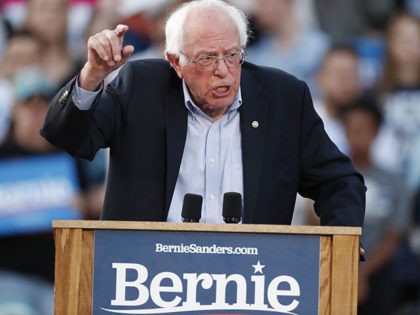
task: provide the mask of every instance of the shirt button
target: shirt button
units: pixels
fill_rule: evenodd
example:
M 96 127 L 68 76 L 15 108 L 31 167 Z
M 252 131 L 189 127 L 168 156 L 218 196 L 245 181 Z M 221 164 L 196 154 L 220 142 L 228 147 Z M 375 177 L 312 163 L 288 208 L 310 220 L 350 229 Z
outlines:
M 215 195 L 213 194 L 212 193 L 209 197 L 210 200 L 214 200 L 215 199 Z
M 217 161 L 213 158 L 211 158 L 210 161 L 211 164 L 215 164 L 216 162 Z

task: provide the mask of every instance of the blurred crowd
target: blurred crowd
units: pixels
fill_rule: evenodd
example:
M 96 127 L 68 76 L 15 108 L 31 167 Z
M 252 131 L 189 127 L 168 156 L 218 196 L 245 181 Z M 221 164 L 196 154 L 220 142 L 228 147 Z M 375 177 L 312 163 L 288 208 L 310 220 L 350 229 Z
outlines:
M 362 240 L 367 260 L 359 265 L 359 314 L 420 315 L 420 0 L 230 0 L 233 4 L 246 12 L 250 18 L 252 35 L 246 60 L 261 65 L 280 68 L 307 82 L 310 88 L 316 110 L 323 120 L 327 132 L 336 145 L 351 158 L 355 166 L 364 176 L 367 188 L 367 205 Z M 185 0 L 1 0 L 0 5 L 0 199 L 5 196 L 1 171 L 10 167 L 11 161 L 60 156 L 60 152 L 40 137 L 39 130 L 52 96 L 68 80 L 77 74 L 85 61 L 87 38 L 104 29 L 111 29 L 121 22 L 130 26 L 125 43 L 134 45 L 135 51 L 132 58 L 163 58 L 165 21 L 168 13 Z M 0 315 L 53 315 L 54 246 L 51 229 L 2 232 L 0 223 Z M 99 219 L 106 176 L 107 151 L 103 150 L 91 161 L 71 159 L 71 171 L 76 179 L 74 196 L 70 206 L 81 219 Z M 310 201 L 297 197 L 294 224 L 317 224 Z M 0 200 L 0 221 L 12 211 L 3 208 Z M 51 171 L 53 163 L 43 163 L 46 172 Z

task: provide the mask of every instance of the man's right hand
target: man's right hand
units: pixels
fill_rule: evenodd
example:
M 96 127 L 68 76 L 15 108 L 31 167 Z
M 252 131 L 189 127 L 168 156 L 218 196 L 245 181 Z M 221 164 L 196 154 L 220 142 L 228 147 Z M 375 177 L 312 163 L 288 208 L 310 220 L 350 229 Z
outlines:
M 134 46 L 129 45 L 122 47 L 124 36 L 129 29 L 127 25 L 120 24 L 113 30 L 105 30 L 90 37 L 87 44 L 88 52 L 88 59 L 80 73 L 79 80 L 79 86 L 84 89 L 90 91 L 94 91 L 99 84 L 104 80 L 106 76 L 127 62 L 128 59 L 134 50 Z

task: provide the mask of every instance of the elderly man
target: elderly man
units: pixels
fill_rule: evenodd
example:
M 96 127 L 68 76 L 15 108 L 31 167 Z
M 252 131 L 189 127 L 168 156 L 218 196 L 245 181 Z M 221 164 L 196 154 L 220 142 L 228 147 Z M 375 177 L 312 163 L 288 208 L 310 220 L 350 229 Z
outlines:
M 224 192 L 237 192 L 243 195 L 243 223 L 291 224 L 296 193 L 315 200 L 315 208 L 324 225 L 359 226 L 363 225 L 365 189 L 362 178 L 353 168 L 348 158 L 341 153 L 326 135 L 321 120 L 314 111 L 309 91 L 305 83 L 279 70 L 260 67 L 244 62 L 247 39 L 247 22 L 243 13 L 220 0 L 200 0 L 189 2 L 174 12 L 166 22 L 166 60 L 145 60 L 126 62 L 133 50 L 131 46 L 122 46 L 123 37 L 128 28 L 121 24 L 114 30 L 106 30 L 88 39 L 88 59 L 80 74 L 62 89 L 53 100 L 41 133 L 52 143 L 67 150 L 71 155 L 92 159 L 99 148 L 110 147 L 109 177 L 102 218 L 116 220 L 180 221 L 183 196 L 188 192 L 204 196 L 201 222 L 221 223 Z M 105 90 L 101 84 L 108 74 L 125 63 L 116 79 Z

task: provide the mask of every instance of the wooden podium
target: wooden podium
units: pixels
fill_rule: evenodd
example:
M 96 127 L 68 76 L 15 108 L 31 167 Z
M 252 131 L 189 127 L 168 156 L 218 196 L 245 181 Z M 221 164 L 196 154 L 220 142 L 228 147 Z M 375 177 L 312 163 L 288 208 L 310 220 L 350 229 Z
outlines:
M 181 233 L 187 233 L 187 239 L 194 240 L 196 234 L 203 235 L 211 235 L 212 239 L 219 233 L 223 233 L 223 239 L 230 235 L 241 238 L 246 236 L 256 240 L 260 235 L 269 237 L 275 235 L 277 239 L 287 238 L 286 242 L 292 243 L 284 248 L 276 248 L 273 253 L 283 253 L 289 249 L 300 250 L 306 253 L 306 249 L 294 247 L 294 238 L 301 236 L 315 239 L 319 250 L 319 276 L 315 277 L 318 295 L 316 296 L 318 311 L 314 310 L 306 313 L 315 314 L 348 315 L 357 313 L 357 292 L 360 228 L 348 227 L 292 226 L 264 225 L 250 225 L 244 224 L 234 225 L 222 224 L 177 223 L 133 222 L 113 221 L 53 221 L 56 253 L 55 270 L 55 315 L 92 314 L 93 310 L 94 273 L 95 265 L 94 261 L 96 234 L 100 231 L 106 231 L 117 237 L 118 233 L 133 231 L 144 233 L 160 232 L 171 233 L 164 239 L 170 242 L 172 237 Z M 263 270 L 258 259 L 259 271 L 254 271 L 253 285 L 257 286 L 256 280 Z M 305 261 L 296 261 L 296 265 L 301 264 L 305 265 Z M 280 312 L 264 312 L 268 315 Z M 265 304 L 260 300 L 260 306 Z M 205 314 L 212 314 L 208 310 Z M 133 312 L 130 314 L 141 314 Z

